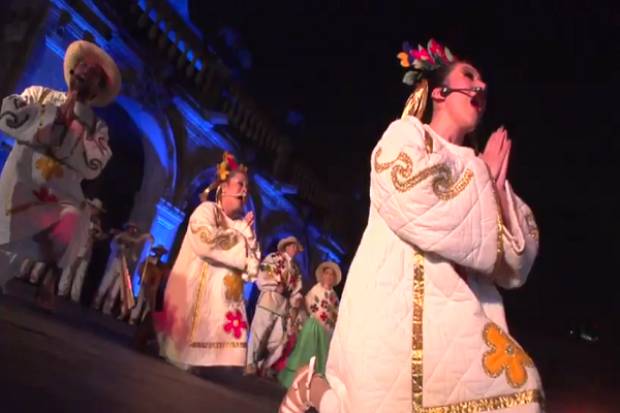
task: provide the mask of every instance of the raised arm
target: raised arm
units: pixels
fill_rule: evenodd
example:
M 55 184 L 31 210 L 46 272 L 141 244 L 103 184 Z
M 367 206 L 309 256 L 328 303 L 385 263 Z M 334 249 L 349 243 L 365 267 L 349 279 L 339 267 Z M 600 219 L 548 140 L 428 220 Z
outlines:
M 490 275 L 497 261 L 499 245 L 498 240 L 500 218 L 488 171 L 483 161 L 473 156 L 463 160 L 447 151 L 433 151 L 428 147 L 426 133 L 419 121 L 411 118 L 395 121 L 390 125 L 373 151 L 370 196 L 372 205 L 394 233 L 406 242 L 424 251 L 437 254 L 448 260 Z
M 219 225 L 216 216 L 218 212 L 216 206 L 209 202 L 204 202 L 197 207 L 190 218 L 188 234 L 193 249 L 196 254 L 208 262 L 223 265 L 233 269 L 245 271 L 249 260 L 248 251 L 245 238 L 237 230 L 230 228 L 224 228 Z

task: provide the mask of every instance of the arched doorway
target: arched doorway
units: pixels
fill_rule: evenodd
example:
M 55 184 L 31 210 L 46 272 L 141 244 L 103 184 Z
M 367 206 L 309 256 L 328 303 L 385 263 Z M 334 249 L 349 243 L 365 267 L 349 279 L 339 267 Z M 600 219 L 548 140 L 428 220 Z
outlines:
M 114 228 L 120 229 L 128 220 L 134 207 L 134 198 L 142 185 L 144 166 L 144 152 L 141 132 L 127 112 L 117 104 L 97 110 L 97 114 L 107 123 L 109 131 L 109 144 L 113 155 L 99 177 L 91 181 L 84 181 L 82 186 L 86 197 L 91 198 L 96 197 L 102 200 L 106 212 L 102 217 L 103 228 L 107 231 Z M 109 239 L 95 244 L 87 278 L 85 281 L 82 302 L 90 303 L 103 275 L 110 251 Z

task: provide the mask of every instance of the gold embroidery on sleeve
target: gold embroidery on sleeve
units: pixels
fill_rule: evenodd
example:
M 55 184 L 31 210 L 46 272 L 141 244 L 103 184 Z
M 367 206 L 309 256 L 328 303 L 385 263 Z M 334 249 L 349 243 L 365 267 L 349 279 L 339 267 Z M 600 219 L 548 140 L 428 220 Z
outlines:
M 410 156 L 403 152 L 399 153 L 396 159 L 385 163 L 380 163 L 379 158 L 382 153 L 382 148 L 378 148 L 374 157 L 374 167 L 377 173 L 381 173 L 391 168 L 391 177 L 394 187 L 400 192 L 406 192 L 424 180 L 430 177 L 434 177 L 432 185 L 434 192 L 440 200 L 450 200 L 462 192 L 471 181 L 473 177 L 473 172 L 467 168 L 458 180 L 454 181 L 449 167 L 444 164 L 437 164 L 424 169 L 413 176 L 413 162 Z
M 214 235 L 212 228 L 205 226 L 192 226 L 190 223 L 190 228 L 193 234 L 197 234 L 202 242 L 210 245 L 214 248 L 217 248 L 223 250 L 229 250 L 239 242 L 239 237 L 237 233 L 232 230 L 216 231 Z

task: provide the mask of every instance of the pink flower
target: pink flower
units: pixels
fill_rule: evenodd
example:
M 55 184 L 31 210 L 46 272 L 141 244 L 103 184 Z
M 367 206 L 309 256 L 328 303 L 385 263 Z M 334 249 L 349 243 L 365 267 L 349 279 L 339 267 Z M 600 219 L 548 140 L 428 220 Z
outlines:
M 431 39 L 428 43 L 428 49 L 429 53 L 433 56 L 438 57 L 444 62 L 448 62 L 448 58 L 447 57 L 443 46 L 433 39 Z
M 433 64 L 435 63 L 433 57 L 429 54 L 427 50 L 421 46 L 419 46 L 418 50 L 412 50 L 411 53 L 414 58 L 414 59 L 418 60 L 427 61 Z
M 243 316 L 240 310 L 233 311 L 235 312 L 229 311 L 226 313 L 226 317 L 228 320 L 224 327 L 225 332 L 233 334 L 235 338 L 239 339 L 241 336 L 244 329 L 247 330 L 247 323 L 243 320 Z
M 46 187 L 42 187 L 37 191 L 33 191 L 33 193 L 40 202 L 47 203 L 54 203 L 58 202 L 58 198 L 50 192 L 50 190 Z

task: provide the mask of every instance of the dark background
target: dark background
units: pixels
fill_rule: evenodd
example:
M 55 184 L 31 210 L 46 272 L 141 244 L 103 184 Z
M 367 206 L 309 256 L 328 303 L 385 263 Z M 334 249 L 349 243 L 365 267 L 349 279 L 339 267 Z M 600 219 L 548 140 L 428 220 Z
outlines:
M 612 226 L 617 222 L 613 200 L 617 187 L 614 164 L 618 126 L 617 114 L 620 10 L 611 2 L 522 1 L 516 2 L 460 2 L 443 0 L 395 2 L 366 0 L 267 2 L 231 0 L 216 2 L 190 1 L 191 20 L 206 33 L 206 39 L 220 39 L 220 54 L 237 69 L 236 75 L 274 117 L 286 123 L 290 110 L 302 115 L 288 125 L 297 154 L 313 165 L 331 191 L 344 193 L 351 212 L 350 238 L 359 239 L 365 226 L 368 208 L 369 155 L 387 124 L 399 116 L 408 93 L 401 81 L 403 72 L 395 56 L 404 40 L 424 44 L 431 36 L 479 68 L 489 86 L 489 106 L 478 134 L 482 144 L 493 129 L 505 124 L 513 141 L 509 178 L 518 192 L 534 210 L 541 232 L 541 252 L 526 287 L 506 294 L 508 316 L 517 324 L 565 333 L 573 324 L 588 323 L 605 337 L 615 333 L 619 326 L 619 283 Z M 238 55 L 229 50 L 220 32 L 223 27 L 233 27 L 240 35 L 233 46 L 251 56 L 251 66 L 244 68 Z

